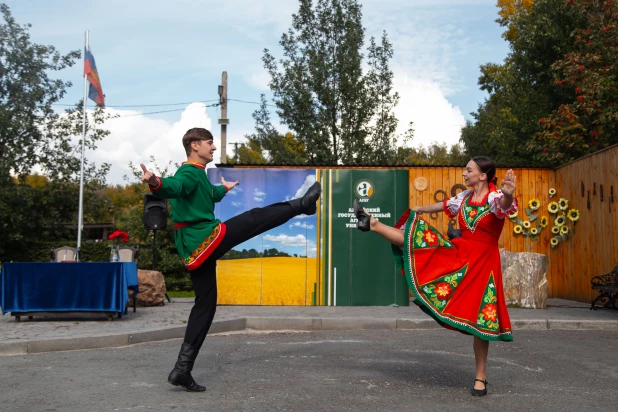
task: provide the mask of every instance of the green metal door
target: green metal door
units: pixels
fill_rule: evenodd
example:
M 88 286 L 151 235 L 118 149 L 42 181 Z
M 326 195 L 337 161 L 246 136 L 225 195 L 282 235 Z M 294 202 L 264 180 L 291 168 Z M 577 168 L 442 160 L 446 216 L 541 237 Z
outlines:
M 362 232 L 357 229 L 352 207 L 354 199 L 359 199 L 360 205 L 385 224 L 393 226 L 399 217 L 408 207 L 408 194 L 409 176 L 407 171 L 385 170 L 346 170 L 336 169 L 323 172 L 324 194 L 324 213 L 322 217 L 322 236 L 323 244 L 322 263 L 324 304 L 340 306 L 357 306 L 370 305 L 383 306 L 395 304 L 402 306 L 409 304 L 408 289 L 404 276 L 396 271 L 390 244 L 373 232 Z

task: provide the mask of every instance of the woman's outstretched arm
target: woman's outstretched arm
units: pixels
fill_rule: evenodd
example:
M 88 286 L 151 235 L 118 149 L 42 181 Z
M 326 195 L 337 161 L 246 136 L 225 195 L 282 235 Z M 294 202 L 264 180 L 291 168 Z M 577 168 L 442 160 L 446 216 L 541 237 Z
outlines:
M 419 214 L 428 213 L 432 213 L 443 212 L 444 210 L 444 204 L 441 202 L 437 203 L 436 203 L 426 206 L 415 206 L 412 210 Z

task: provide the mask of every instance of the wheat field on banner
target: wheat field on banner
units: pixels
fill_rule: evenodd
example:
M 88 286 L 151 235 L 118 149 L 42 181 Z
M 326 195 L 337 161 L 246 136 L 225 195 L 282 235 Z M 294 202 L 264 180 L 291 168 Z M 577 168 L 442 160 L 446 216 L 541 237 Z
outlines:
M 313 288 L 316 281 L 316 258 L 271 257 L 269 258 L 257 258 L 226 260 L 218 260 L 217 265 L 218 304 L 239 305 L 311 305 Z

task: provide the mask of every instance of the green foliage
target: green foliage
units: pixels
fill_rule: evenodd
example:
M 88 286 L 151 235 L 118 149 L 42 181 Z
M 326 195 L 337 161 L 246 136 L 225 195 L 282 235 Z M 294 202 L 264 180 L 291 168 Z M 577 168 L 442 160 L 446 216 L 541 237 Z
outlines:
M 618 96 L 618 21 L 618 4 L 613 1 L 567 1 L 565 6 L 572 13 L 587 16 L 585 26 L 576 28 L 571 34 L 572 44 L 568 52 L 555 61 L 551 67 L 555 86 L 564 89 L 569 98 L 556 109 L 540 120 L 542 129 L 529 144 L 530 149 L 534 151 L 537 159 L 555 164 L 568 162 L 605 147 L 618 143 L 618 107 L 616 103 Z
M 488 155 L 499 165 L 520 166 L 528 165 L 547 166 L 558 163 L 538 155 L 538 148 L 531 144 L 541 129 L 540 119 L 557 110 L 561 105 L 573 100 L 572 90 L 554 84 L 555 63 L 574 48 L 574 31 L 585 26 L 586 16 L 580 13 L 563 0 L 537 0 L 530 8 L 527 4 L 527 12 L 515 12 L 501 18 L 500 22 L 509 28 L 507 38 L 511 51 L 502 65 L 490 64 L 482 66 L 479 81 L 482 90 L 486 90 L 490 95 L 473 115 L 476 123 L 469 123 L 462 129 L 462 140 L 469 156 Z
M 264 52 L 263 62 L 271 77 L 270 85 L 279 118 L 293 133 L 282 136 L 272 127 L 264 99 L 261 107 L 254 115 L 257 133 L 251 136 L 269 153 L 268 162 L 279 164 L 344 164 L 348 165 L 369 164 L 395 164 L 397 120 L 392 112 L 400 97 L 392 91 L 393 75 L 388 64 L 394 53 L 385 32 L 379 44 L 372 37 L 369 43 L 367 60 L 363 53 L 365 30 L 362 25 L 361 6 L 357 0 L 300 0 L 299 12 L 292 16 L 292 24 L 288 32 L 282 35 L 280 43 L 284 55 L 278 62 L 267 48 Z M 367 74 L 362 71 L 365 63 L 368 67 Z

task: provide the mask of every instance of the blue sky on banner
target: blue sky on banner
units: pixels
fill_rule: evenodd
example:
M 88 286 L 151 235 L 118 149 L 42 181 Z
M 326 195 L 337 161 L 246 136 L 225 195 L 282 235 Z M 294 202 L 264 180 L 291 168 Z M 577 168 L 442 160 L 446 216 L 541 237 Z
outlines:
M 207 171 L 209 179 L 215 184 L 220 184 L 221 175 L 228 181 L 234 181 L 239 180 L 240 184 L 227 193 L 223 200 L 215 205 L 215 214 L 220 221 L 225 221 L 241 213 L 257 207 L 262 207 L 275 203 L 301 197 L 315 181 L 316 169 L 268 169 L 264 170 L 248 169 L 215 168 Z M 254 249 L 260 252 L 266 249 L 274 248 L 292 255 L 316 257 L 316 215 L 309 216 L 301 215 L 280 226 L 250 240 L 234 248 L 233 250 Z
M 125 116 L 108 122 L 107 127 L 112 133 L 88 158 L 95 161 L 113 163 L 108 182 L 122 184 L 122 176 L 129 173 L 128 162 L 145 163 L 152 154 L 159 164 L 182 161 L 185 157 L 180 138 L 189 127 L 205 127 L 211 129 L 218 142 L 220 113 L 217 107 L 203 107 L 218 100 L 217 87 L 220 83 L 222 70 L 229 74 L 229 98 L 257 102 L 261 93 L 271 96 L 267 86 L 269 79 L 260 61 L 265 47 L 276 55 L 280 54 L 279 39 L 291 24 L 291 15 L 297 11 L 298 3 L 294 0 L 230 0 L 215 2 L 145 0 L 92 2 L 73 0 L 54 1 L 40 0 L 7 0 L 17 22 L 33 24 L 30 30 L 33 42 L 53 45 L 63 52 L 83 48 L 84 29 L 89 29 L 91 49 L 95 56 L 109 112 Z M 367 36 L 379 36 L 386 29 L 395 51 L 392 67 L 401 101 L 396 111 L 402 133 L 410 120 L 415 123 L 416 134 L 413 144 L 428 144 L 434 141 L 451 144 L 458 141 L 461 127 L 486 96 L 477 86 L 480 64 L 502 61 L 508 52 L 507 44 L 500 37 L 502 30 L 495 21 L 497 15 L 496 0 L 363 0 L 363 18 Z M 228 143 L 241 142 L 253 129 L 252 113 L 258 105 L 230 101 L 228 107 Z M 61 103 L 73 104 L 83 96 L 82 62 L 58 75 L 74 83 Z M 128 107 L 121 106 L 184 103 L 176 106 Z M 142 116 L 138 114 L 178 109 L 178 111 Z

